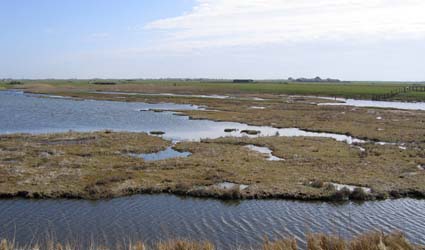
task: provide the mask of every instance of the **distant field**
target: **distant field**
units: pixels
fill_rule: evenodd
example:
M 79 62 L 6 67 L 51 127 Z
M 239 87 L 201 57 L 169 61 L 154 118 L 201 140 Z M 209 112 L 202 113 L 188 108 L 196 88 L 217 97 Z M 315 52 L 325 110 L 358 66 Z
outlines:
M 260 81 L 252 83 L 233 83 L 229 81 L 198 81 L 192 80 L 188 81 L 180 80 L 103 80 L 101 81 L 116 82 L 114 89 L 125 89 L 129 91 L 140 92 L 146 91 L 153 92 L 189 93 L 208 94 L 253 94 L 257 93 L 264 94 L 310 95 L 366 99 L 370 99 L 375 95 L 386 94 L 398 88 L 414 84 L 412 83 L 388 82 L 365 82 L 319 83 L 305 83 L 278 81 Z M 89 84 L 89 80 L 26 80 L 24 85 L 41 84 L 45 84 L 51 87 L 68 87 L 79 88 L 79 90 L 92 89 L 112 89 L 105 86 Z M 395 100 L 425 101 L 425 92 L 409 92 L 394 97 Z M 0 83 L 0 88 L 6 85 Z M 6 86 L 12 88 L 17 86 Z

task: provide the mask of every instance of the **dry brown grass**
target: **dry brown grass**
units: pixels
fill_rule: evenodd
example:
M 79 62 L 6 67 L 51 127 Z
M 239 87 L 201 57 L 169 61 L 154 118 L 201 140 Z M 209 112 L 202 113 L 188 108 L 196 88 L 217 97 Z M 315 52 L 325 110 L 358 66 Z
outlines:
M 307 236 L 307 240 L 308 250 L 343 250 L 347 249 L 347 245 L 346 241 L 339 237 L 326 235 L 322 234 L 318 234 L 314 235 L 309 235 Z M 363 249 L 366 250 L 368 249 Z
M 271 241 L 269 239 L 265 239 L 263 244 L 262 246 L 262 250 L 296 250 L 298 249 L 298 245 L 296 240 L 294 239 L 296 238 L 284 238 L 282 239 Z
M 161 242 L 156 245 L 156 249 L 154 250 L 214 250 L 215 248 L 213 244 L 207 241 L 201 242 L 194 241 L 178 240 L 168 240 L 170 241 Z
M 133 169 L 145 165 L 144 160 L 128 156 L 129 153 L 150 153 L 163 150 L 172 144 L 160 138 L 141 133 L 114 133 L 110 131 L 92 133 L 76 133 L 72 132 L 56 134 L 35 135 L 21 134 L 0 136 L 0 164 L 1 168 L 0 187 L 0 193 L 4 196 L 20 196 L 38 198 L 48 197 L 91 198 L 107 197 L 121 192 L 137 180 L 142 173 Z
M 285 198 L 310 200 L 317 199 L 326 200 L 335 199 L 340 200 L 353 199 L 360 200 L 393 197 L 425 197 L 425 172 L 416 167 L 424 164 L 424 148 L 410 148 L 402 150 L 392 145 L 383 146 L 371 144 L 364 144 L 365 153 L 356 148 L 345 143 L 323 138 L 312 138 L 262 137 L 253 139 L 245 138 L 224 138 L 199 142 L 181 142 L 173 147 L 179 151 L 187 151 L 192 153 L 191 157 L 148 162 L 128 155 L 128 153 L 148 153 L 161 151 L 172 143 L 143 133 L 115 133 L 110 131 L 93 133 L 67 133 L 43 135 L 8 135 L 0 136 L 0 193 L 2 197 L 53 198 L 57 197 L 98 199 L 140 193 L 155 193 L 162 192 L 186 195 L 227 199 L 256 198 Z M 285 159 L 285 161 L 267 161 L 264 155 L 251 151 L 243 146 L 250 144 L 271 147 L 275 156 Z M 360 189 L 356 189 L 352 192 L 337 191 L 326 184 L 331 182 L 372 188 L 372 193 L 366 194 Z M 248 185 L 246 189 L 240 190 L 237 185 L 232 189 L 217 188 L 217 184 L 223 182 Z
M 344 239 L 340 237 L 322 234 L 313 234 L 307 235 L 307 245 L 305 250 L 424 250 L 425 248 L 422 246 L 412 244 L 404 237 L 402 233 L 396 232 L 388 234 L 384 234 L 379 232 L 369 232 L 361 235 L 349 240 Z M 0 250 L 93 250 L 213 250 L 217 248 L 210 241 L 204 241 L 175 239 L 159 242 L 150 246 L 145 244 L 141 241 L 136 241 L 125 244 L 118 244 L 114 247 L 109 247 L 93 244 L 85 246 L 69 243 L 63 244 L 56 241 L 49 240 L 42 244 L 36 243 L 29 245 L 20 245 L 12 241 L 4 239 L 0 242 Z M 242 246 L 234 249 L 267 250 L 294 250 L 303 249 L 298 246 L 297 241 L 292 237 L 273 240 L 266 239 L 257 247 Z
M 322 234 L 308 235 L 307 240 L 308 250 L 408 250 L 423 249 L 423 247 L 413 245 L 406 240 L 402 233 L 397 232 L 385 235 L 385 234 L 378 232 L 373 232 L 364 234 L 354 238 L 354 239 L 348 241 L 341 238 L 337 236 L 331 236 Z

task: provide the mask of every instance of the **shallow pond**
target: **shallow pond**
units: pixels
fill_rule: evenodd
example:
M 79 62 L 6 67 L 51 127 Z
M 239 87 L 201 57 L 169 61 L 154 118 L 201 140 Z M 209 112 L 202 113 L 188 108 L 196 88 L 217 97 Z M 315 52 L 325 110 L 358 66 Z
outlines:
M 353 234 L 375 229 L 384 231 L 403 230 L 413 242 L 425 244 L 425 202 L 410 199 L 370 202 L 361 204 L 351 203 L 340 204 L 269 200 L 251 200 L 238 203 L 225 203 L 217 200 L 185 198 L 168 195 L 138 195 L 134 196 L 102 201 L 64 200 L 4 200 L 0 202 L 0 237 L 14 237 L 20 242 L 29 242 L 34 237 L 51 232 L 60 240 L 79 239 L 81 243 L 93 239 L 104 244 L 114 245 L 114 242 L 126 239 L 142 239 L 149 243 L 163 239 L 181 237 L 187 238 L 209 240 L 218 245 L 220 249 L 228 249 L 238 245 L 255 245 L 266 236 L 272 238 L 282 235 L 293 235 L 300 240 L 304 239 L 303 235 L 308 232 L 324 232 L 335 233 L 347 238 Z
M 154 153 L 146 154 L 129 154 L 130 156 L 144 159 L 146 161 L 155 161 L 162 160 L 166 159 L 187 157 L 191 155 L 191 153 L 189 152 L 180 152 L 175 150 L 171 147 L 168 147 L 168 148 L 162 151 Z
M 107 91 L 95 91 L 91 93 L 94 93 L 99 94 L 118 95 L 126 95 L 135 96 L 139 95 L 144 96 L 164 96 L 179 97 L 196 98 L 200 98 L 219 99 L 224 99 L 231 98 L 230 96 L 220 95 L 198 95 L 192 94 L 194 95 L 187 94 L 183 94 L 163 93 L 151 93 L 131 92 L 127 92 Z
M 245 147 L 252 151 L 254 151 L 263 154 L 268 157 L 266 159 L 269 161 L 280 161 L 284 160 L 284 159 L 277 157 L 272 154 L 273 152 L 272 150 L 266 147 L 261 147 L 253 145 L 247 145 Z
M 326 103 L 321 103 L 317 105 L 327 105 L 332 106 L 330 105 L 344 106 L 367 107 L 390 108 L 396 109 L 415 110 L 425 110 L 425 102 L 408 102 L 388 101 L 384 101 L 362 100 L 351 99 L 335 98 L 328 98 L 324 97 L 321 99 L 326 99 L 335 101 L 339 101 L 338 102 Z
M 0 133 L 41 133 L 64 132 L 71 130 L 78 131 L 95 131 L 109 129 L 116 131 L 131 131 L 138 132 L 161 131 L 165 132 L 164 138 L 172 140 L 199 140 L 204 137 L 212 139 L 224 136 L 248 136 L 240 131 L 247 130 L 260 131 L 259 136 L 304 136 L 325 137 L 350 143 L 363 141 L 345 135 L 326 133 L 320 133 L 304 131 L 296 128 L 288 128 L 280 129 L 263 126 L 250 126 L 245 124 L 232 122 L 217 122 L 206 120 L 192 120 L 185 116 L 176 115 L 172 112 L 156 112 L 148 110 L 191 110 L 200 108 L 193 105 L 182 105 L 167 103 L 153 104 L 126 102 L 84 100 L 74 100 L 63 98 L 49 98 L 45 96 L 28 95 L 18 91 L 0 91 Z M 229 128 L 236 129 L 231 132 L 224 132 Z

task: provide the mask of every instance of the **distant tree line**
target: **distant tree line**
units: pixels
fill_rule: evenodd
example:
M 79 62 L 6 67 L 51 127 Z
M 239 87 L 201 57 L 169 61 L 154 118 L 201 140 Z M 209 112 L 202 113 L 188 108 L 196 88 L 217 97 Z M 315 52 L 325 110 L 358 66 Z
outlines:
M 299 82 L 341 82 L 341 80 L 337 79 L 328 78 L 324 79 L 320 78 L 321 77 L 309 78 L 299 78 L 295 79 L 291 77 L 292 78 L 288 78 L 288 81 Z
M 23 83 L 19 81 L 13 80 L 8 83 L 10 85 L 22 85 Z
M 118 83 L 111 81 L 92 81 L 88 83 L 91 83 L 89 84 L 102 85 L 115 85 Z
M 234 78 L 233 83 L 252 83 L 255 81 L 251 79 L 235 79 Z

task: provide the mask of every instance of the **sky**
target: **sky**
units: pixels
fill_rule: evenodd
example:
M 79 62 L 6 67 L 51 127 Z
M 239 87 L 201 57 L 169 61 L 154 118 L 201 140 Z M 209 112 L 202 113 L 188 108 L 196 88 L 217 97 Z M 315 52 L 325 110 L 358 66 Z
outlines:
M 0 78 L 214 78 L 219 79 L 228 78 L 278 79 L 319 76 L 347 80 L 424 81 L 425 33 L 425 0 L 119 0 L 0 0 Z

